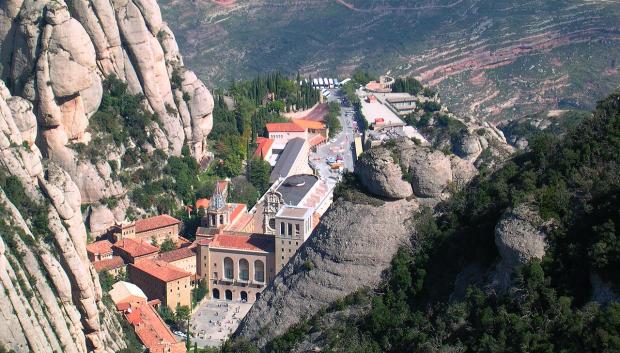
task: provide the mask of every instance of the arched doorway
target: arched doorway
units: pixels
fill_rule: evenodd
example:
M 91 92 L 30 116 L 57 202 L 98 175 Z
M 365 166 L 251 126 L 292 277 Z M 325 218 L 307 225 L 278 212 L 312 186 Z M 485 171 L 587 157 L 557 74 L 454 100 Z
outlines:
M 260 299 L 261 295 L 260 291 L 259 293 L 258 291 L 255 295 L 256 301 L 258 301 Z
M 219 289 L 215 288 L 212 291 L 213 300 L 214 299 L 220 299 L 220 294 Z
M 226 290 L 225 293 L 225 299 L 228 300 L 232 300 L 233 298 L 232 291 L 230 290 Z
M 240 296 L 241 301 L 246 302 L 247 302 L 248 298 L 248 295 L 246 291 L 241 291 Z

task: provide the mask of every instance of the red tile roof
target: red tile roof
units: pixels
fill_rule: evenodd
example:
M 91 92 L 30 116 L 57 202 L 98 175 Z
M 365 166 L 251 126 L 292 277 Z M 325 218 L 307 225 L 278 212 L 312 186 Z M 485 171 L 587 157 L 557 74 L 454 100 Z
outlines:
M 152 306 L 146 303 L 138 305 L 133 305 L 126 310 L 125 317 L 134 327 L 135 332 L 139 339 L 150 352 L 186 352 L 183 342 L 178 342 L 176 338 Z
M 272 146 L 275 140 L 263 137 L 257 137 L 256 141 L 258 145 L 256 150 L 253 155 L 254 157 L 263 158 L 267 155 Z
M 271 252 L 274 245 L 273 238 L 274 237 L 255 234 L 243 233 L 227 232 L 227 234 L 219 234 L 215 236 L 209 245 L 209 249 L 230 249 L 250 251 L 261 252 Z
M 161 215 L 139 220 L 135 222 L 136 233 L 140 233 L 169 226 L 175 225 L 180 223 L 180 221 L 173 217 L 163 214 L 165 215 Z
M 234 207 L 233 211 L 231 212 L 230 217 L 229 219 L 230 223 L 234 223 L 238 216 L 242 214 L 244 210 L 247 210 L 247 205 L 243 204 L 230 204 L 230 206 Z
M 210 204 L 210 200 L 205 198 L 201 199 L 198 199 L 195 204 L 196 208 L 202 208 L 206 209 L 208 208 Z
M 174 250 L 165 252 L 158 255 L 157 259 L 168 263 L 191 257 L 195 257 L 194 247 L 185 247 Z
M 303 128 L 310 129 L 319 130 L 324 129 L 326 128 L 325 124 L 319 121 L 308 120 L 302 119 L 298 119 L 294 120 L 294 123 Z
M 116 242 L 113 246 L 113 248 L 121 250 L 133 257 L 137 257 L 158 252 L 159 248 L 142 239 L 138 240 L 132 239 L 123 239 Z
M 240 232 L 246 230 L 244 231 L 253 231 L 253 229 L 254 228 L 245 230 L 248 224 L 252 223 L 254 218 L 254 215 L 249 213 L 244 213 L 246 214 L 241 215 L 237 221 L 229 227 L 228 231 L 236 231 Z
M 324 136 L 317 134 L 310 138 L 309 143 L 311 147 L 313 147 L 322 143 L 326 140 Z
M 163 261 L 155 260 L 146 260 L 130 265 L 164 282 L 168 282 L 191 276 L 191 274 L 175 266 Z
M 131 295 L 116 303 L 116 307 L 118 311 L 124 311 L 131 307 L 133 305 L 138 305 L 142 304 L 147 303 L 146 299 L 142 297 L 133 295 Z
M 99 272 L 106 271 L 119 268 L 124 266 L 125 265 L 123 259 L 119 256 L 114 256 L 111 258 L 93 262 L 93 265 L 96 271 Z
M 197 241 L 198 244 L 203 246 L 208 245 L 212 242 L 212 239 L 202 239 Z
M 100 240 L 102 241 L 97 241 L 86 245 L 87 252 L 97 255 L 102 254 L 108 254 L 112 252 L 112 244 L 110 241 L 106 240 Z
M 305 132 L 306 130 L 302 127 L 294 123 L 288 122 L 290 123 L 267 123 L 266 126 L 267 130 L 269 133 L 276 132 Z

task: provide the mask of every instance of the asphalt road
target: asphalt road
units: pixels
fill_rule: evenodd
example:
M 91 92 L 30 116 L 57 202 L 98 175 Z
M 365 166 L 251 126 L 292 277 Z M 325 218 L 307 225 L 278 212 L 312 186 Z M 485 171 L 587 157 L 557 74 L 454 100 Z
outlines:
M 318 148 L 317 153 L 310 153 L 310 161 L 318 170 L 320 177 L 327 181 L 328 185 L 332 186 L 336 184 L 338 179 L 338 172 L 332 171 L 331 166 L 327 164 L 326 159 L 330 157 L 336 158 L 340 155 L 343 159 L 344 167 L 345 170 L 354 171 L 354 154 L 353 147 L 356 131 L 353 125 L 354 120 L 353 107 L 345 107 L 341 105 L 341 115 L 338 117 L 342 126 L 342 131 L 324 145 Z M 332 95 L 328 98 L 328 102 L 339 101 L 339 90 L 332 90 Z M 347 111 L 351 113 L 349 117 L 346 116 Z

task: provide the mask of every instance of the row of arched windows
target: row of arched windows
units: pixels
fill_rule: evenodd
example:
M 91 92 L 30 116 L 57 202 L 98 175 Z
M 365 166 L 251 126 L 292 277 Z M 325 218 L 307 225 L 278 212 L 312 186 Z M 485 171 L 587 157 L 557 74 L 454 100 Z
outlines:
M 250 281 L 250 267 L 249 262 L 245 259 L 240 259 L 238 265 L 238 280 L 246 281 Z M 254 280 L 258 282 L 265 282 L 265 266 L 263 261 L 259 260 L 255 260 L 254 263 L 253 273 L 254 275 Z M 232 280 L 234 278 L 234 261 L 229 257 L 224 258 L 224 278 Z

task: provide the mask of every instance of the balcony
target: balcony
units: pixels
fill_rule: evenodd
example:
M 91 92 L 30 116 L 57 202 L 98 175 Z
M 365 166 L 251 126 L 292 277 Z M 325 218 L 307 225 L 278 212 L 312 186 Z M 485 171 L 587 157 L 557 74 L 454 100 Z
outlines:
M 263 287 L 267 284 L 263 281 L 260 281 L 254 280 L 252 282 L 251 280 L 251 284 L 254 286 L 259 287 Z

